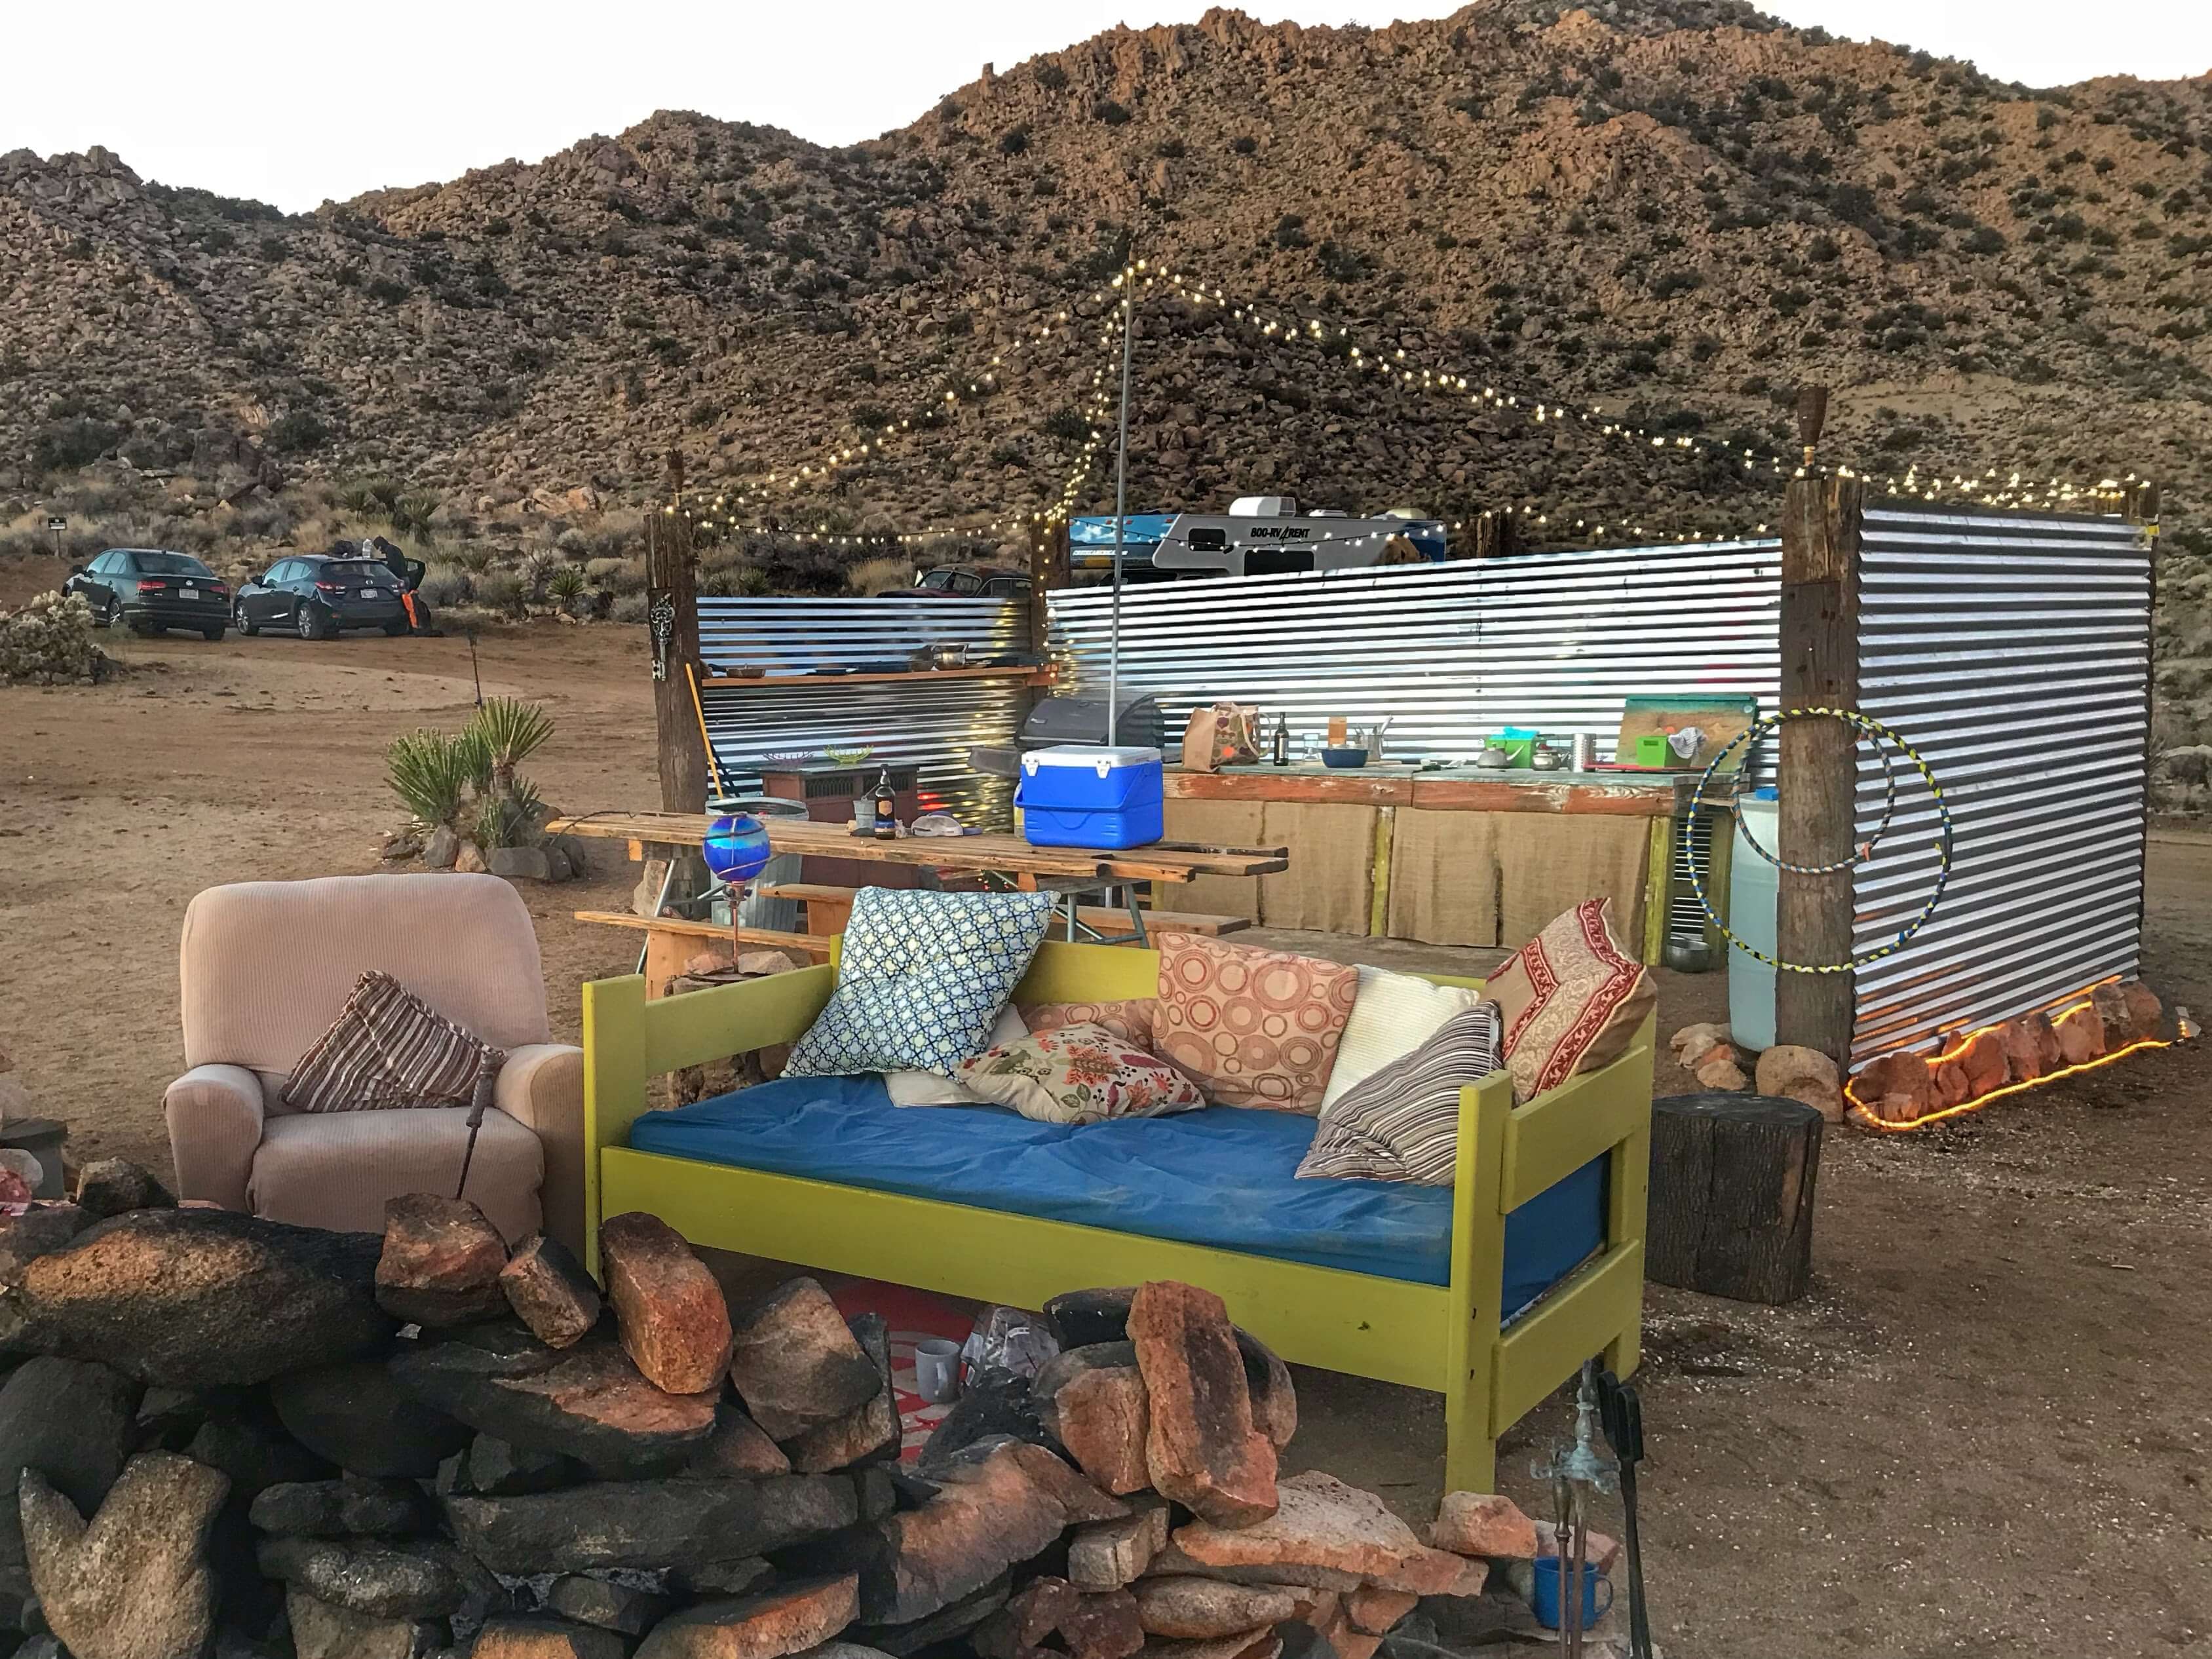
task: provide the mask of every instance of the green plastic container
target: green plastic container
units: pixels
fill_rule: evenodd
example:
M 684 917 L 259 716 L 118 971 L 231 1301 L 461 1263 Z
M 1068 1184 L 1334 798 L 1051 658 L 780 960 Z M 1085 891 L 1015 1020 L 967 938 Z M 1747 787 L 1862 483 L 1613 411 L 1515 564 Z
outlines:
M 1666 767 L 1673 763 L 1668 738 L 1664 734 L 1645 734 L 1638 736 L 1636 741 L 1635 764 L 1646 767 Z

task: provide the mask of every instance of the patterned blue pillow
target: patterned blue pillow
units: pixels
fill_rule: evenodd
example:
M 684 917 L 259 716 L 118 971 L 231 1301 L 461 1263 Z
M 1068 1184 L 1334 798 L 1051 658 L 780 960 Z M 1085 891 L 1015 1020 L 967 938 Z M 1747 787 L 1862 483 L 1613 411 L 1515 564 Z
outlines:
M 993 1021 L 1031 962 L 1054 915 L 1050 893 L 954 893 L 866 888 L 858 892 L 842 939 L 837 985 L 820 1017 L 793 1048 L 784 1076 L 843 1076 L 898 1070 L 921 1070 L 951 1077 L 961 1062 L 987 1049 Z

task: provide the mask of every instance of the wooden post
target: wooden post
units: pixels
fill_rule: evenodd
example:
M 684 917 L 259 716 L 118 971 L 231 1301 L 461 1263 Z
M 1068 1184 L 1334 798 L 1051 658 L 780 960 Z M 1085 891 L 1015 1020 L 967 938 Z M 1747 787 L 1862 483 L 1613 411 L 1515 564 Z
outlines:
M 665 603 L 673 611 L 662 675 L 652 680 L 662 811 L 696 813 L 704 811 L 709 781 L 704 739 L 684 665 L 699 663 L 701 655 L 691 523 L 679 504 L 650 514 L 646 520 L 648 608 Z M 657 653 L 659 648 L 648 632 L 648 650 Z
M 1511 555 L 1522 550 L 1516 520 L 1510 511 L 1486 511 L 1478 515 L 1474 526 L 1474 556 L 1479 559 Z
M 1798 1300 L 1807 1291 L 1823 1121 L 1818 1110 L 1792 1100 L 1720 1092 L 1668 1097 L 1653 1102 L 1646 1256 L 1647 1276 L 1655 1282 L 1740 1300 L 1778 1304 Z
M 1856 478 L 1804 477 L 1789 483 L 1783 516 L 1780 638 L 1781 706 L 1856 708 L 1858 691 L 1858 556 L 1863 489 Z M 1855 844 L 1856 734 L 1840 721 L 1808 720 L 1789 722 L 1779 732 L 1778 859 L 1798 866 L 1827 866 L 1850 858 Z M 1845 962 L 1851 956 L 1856 893 L 1850 871 L 1820 876 L 1782 873 L 1778 900 L 1778 954 L 1784 961 L 1808 963 Z M 1855 976 L 1850 971 L 1815 974 L 1784 971 L 1777 974 L 1777 1041 L 1819 1049 L 1843 1066 L 1848 1062 L 1856 1014 Z

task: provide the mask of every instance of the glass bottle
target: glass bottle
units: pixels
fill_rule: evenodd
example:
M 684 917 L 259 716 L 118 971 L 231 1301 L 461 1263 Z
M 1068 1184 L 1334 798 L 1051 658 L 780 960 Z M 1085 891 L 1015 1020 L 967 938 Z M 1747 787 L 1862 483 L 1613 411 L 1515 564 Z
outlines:
M 892 840 L 897 838 L 896 798 L 886 766 L 880 772 L 878 782 L 873 792 L 875 811 L 874 838 L 880 840 Z

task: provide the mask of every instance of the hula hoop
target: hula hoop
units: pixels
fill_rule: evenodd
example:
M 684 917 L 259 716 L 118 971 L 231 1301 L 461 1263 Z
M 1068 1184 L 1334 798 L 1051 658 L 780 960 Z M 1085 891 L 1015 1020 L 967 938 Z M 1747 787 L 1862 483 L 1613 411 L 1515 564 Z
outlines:
M 1780 971 L 1814 974 L 1850 972 L 1893 954 L 1909 942 L 1933 916 L 1947 888 L 1952 866 L 1955 829 L 1940 784 L 1923 756 L 1891 728 L 1855 710 L 1810 705 L 1782 710 L 1758 720 L 1715 755 L 1692 793 L 1692 804 L 1706 805 L 1705 790 L 1723 761 L 1739 747 L 1752 744 L 1792 720 L 1832 717 L 1873 741 L 1877 754 L 1887 758 L 1881 745 L 1887 743 L 1912 763 L 1924 782 L 1938 812 L 1939 828 L 1934 842 L 1939 864 L 1935 882 L 1926 902 L 1890 942 L 1840 963 L 1810 964 L 1787 962 L 1754 948 L 1731 932 L 1713 908 L 1695 860 L 1688 861 L 1692 890 L 1707 919 L 1730 946 Z M 1800 874 L 1831 874 L 1847 870 L 1870 854 L 1875 842 L 1888 824 L 1894 804 L 1893 774 L 1890 795 L 1877 833 L 1851 859 L 1824 866 L 1793 866 L 1767 854 L 1753 839 L 1752 846 L 1778 868 Z

